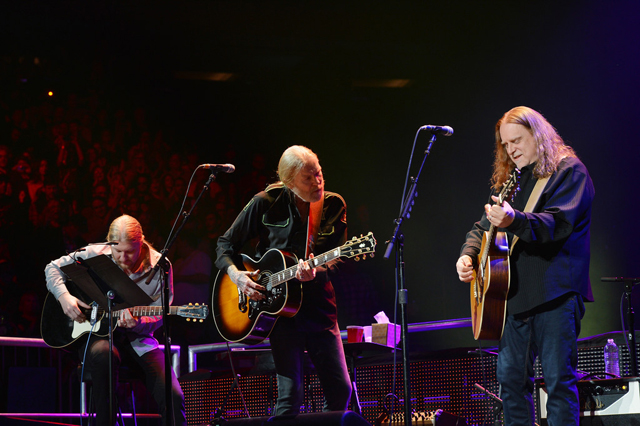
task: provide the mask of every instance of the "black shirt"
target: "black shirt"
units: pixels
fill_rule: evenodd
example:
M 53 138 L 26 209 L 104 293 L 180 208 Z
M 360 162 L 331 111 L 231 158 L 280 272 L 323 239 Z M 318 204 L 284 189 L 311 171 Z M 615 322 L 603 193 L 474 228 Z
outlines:
M 295 204 L 293 192 L 279 183 L 255 195 L 245 207 L 225 234 L 218 239 L 216 266 L 223 272 L 236 260 L 245 243 L 257 237 L 256 256 L 261 257 L 270 249 L 277 249 L 293 253 L 299 258 L 305 258 L 307 235 L 307 218 L 302 219 Z M 294 318 L 298 328 L 308 331 L 317 331 L 330 329 L 337 323 L 337 312 L 335 294 L 330 278 L 337 270 L 340 260 L 336 259 L 316 268 L 316 280 L 302 283 L 303 291 L 303 298 L 300 310 Z M 322 216 L 313 254 L 320 254 L 345 244 L 347 237 L 346 204 L 340 195 L 325 191 L 323 205 Z

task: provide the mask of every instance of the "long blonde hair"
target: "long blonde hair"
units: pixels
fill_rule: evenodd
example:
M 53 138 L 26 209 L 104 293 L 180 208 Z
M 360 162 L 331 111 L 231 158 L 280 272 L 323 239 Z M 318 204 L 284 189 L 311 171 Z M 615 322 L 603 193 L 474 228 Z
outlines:
M 309 161 L 310 157 L 317 159 L 317 155 L 310 149 L 304 146 L 298 145 L 294 145 L 286 149 L 283 153 L 279 161 L 277 174 L 280 180 L 288 187 L 291 185 L 295 177 L 300 171 Z
M 511 172 L 516 166 L 509 157 L 500 135 L 500 127 L 506 123 L 520 124 L 529 130 L 537 144 L 537 161 L 532 174 L 537 178 L 543 178 L 551 176 L 557 169 L 559 163 L 565 157 L 576 157 L 574 150 L 570 146 L 566 145 L 554 127 L 538 112 L 526 106 L 518 106 L 505 113 L 497 122 L 495 128 L 495 146 L 493 172 L 491 181 L 494 189 L 499 190 L 503 183 L 508 179 Z
M 142 267 L 146 268 L 151 266 L 150 254 L 152 247 L 150 243 L 146 241 L 140 222 L 133 217 L 125 214 L 118 217 L 111 222 L 106 239 L 109 242 L 141 242 L 141 251 L 140 255 L 142 259 Z

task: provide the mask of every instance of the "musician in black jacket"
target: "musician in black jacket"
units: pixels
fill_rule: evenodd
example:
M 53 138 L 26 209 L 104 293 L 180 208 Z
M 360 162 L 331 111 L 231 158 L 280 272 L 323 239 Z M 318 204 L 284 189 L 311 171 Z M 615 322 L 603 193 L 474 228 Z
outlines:
M 278 397 L 275 415 L 299 413 L 304 394 L 303 354 L 306 350 L 314 366 L 324 391 L 325 411 L 338 411 L 347 409 L 351 393 L 351 386 L 338 325 L 335 293 L 330 280 L 332 274 L 336 273 L 339 259 L 311 269 L 306 259 L 340 246 L 346 242 L 346 204 L 340 195 L 325 191 L 322 171 L 316 154 L 304 146 L 290 146 L 282 155 L 277 169 L 280 181 L 254 196 L 240 213 L 233 224 L 218 241 L 216 266 L 228 275 L 242 293 L 254 300 L 263 300 L 265 288 L 251 279 L 258 271 L 251 273 L 237 269 L 235 264 L 245 243 L 257 237 L 256 255 L 261 258 L 268 249 L 279 249 L 295 254 L 299 260 L 296 279 L 302 282 L 303 300 L 299 311 L 293 318 L 279 317 L 269 337 L 278 379 Z
M 111 244 L 94 244 L 50 262 L 45 268 L 47 288 L 60 304 L 62 311 L 75 322 L 89 324 L 85 309 L 91 309 L 89 305 L 71 294 L 66 284 L 68 278 L 60 268 L 73 263 L 75 259 L 86 259 L 101 255 L 107 256 L 116 264 L 149 296 L 153 299 L 151 306 L 162 306 L 162 282 L 165 275 L 161 272 L 156 274 L 148 285 L 144 282 L 161 256 L 145 239 L 139 222 L 131 216 L 123 215 L 111 222 L 106 240 Z M 179 426 L 186 425 L 186 420 L 183 394 L 173 370 L 171 370 L 173 407 L 174 419 L 166 419 L 165 386 L 165 356 L 153 334 L 162 324 L 162 316 L 133 316 L 127 308 L 117 313 L 117 327 L 114 333 L 113 354 L 115 364 L 113 383 L 118 384 L 118 367 L 123 359 L 128 359 L 140 365 L 146 377 L 147 388 L 157 402 L 163 418 L 163 424 Z M 90 340 L 84 365 L 87 372 L 91 372 L 93 384 L 93 397 L 96 407 L 96 424 L 102 426 L 109 426 L 109 365 L 109 338 L 92 335 Z M 169 264 L 168 282 L 171 300 L 173 297 L 173 275 Z M 84 359 L 85 344 L 78 348 L 80 358 Z M 113 410 L 117 408 L 116 401 L 112 401 Z
M 497 377 L 500 384 L 506 425 L 534 425 L 534 414 L 532 400 L 534 364 L 536 357 L 540 357 L 548 396 L 547 409 L 549 425 L 579 425 L 579 402 L 577 388 L 577 339 L 584 310 L 583 300 L 592 301 L 589 277 L 591 210 L 594 188 L 586 167 L 541 114 L 527 107 L 516 107 L 506 113 L 496 124 L 492 203 L 485 205 L 485 213 L 468 234 L 456 266 L 460 281 L 472 283 L 483 234 L 492 225 L 508 235 L 512 250 L 510 256 L 510 290 L 508 295 L 506 324 L 499 346 Z M 516 166 L 521 171 L 520 190 L 512 200 L 499 205 L 496 195 Z M 525 206 L 537 182 L 545 178 L 549 178 L 531 212 L 525 212 Z

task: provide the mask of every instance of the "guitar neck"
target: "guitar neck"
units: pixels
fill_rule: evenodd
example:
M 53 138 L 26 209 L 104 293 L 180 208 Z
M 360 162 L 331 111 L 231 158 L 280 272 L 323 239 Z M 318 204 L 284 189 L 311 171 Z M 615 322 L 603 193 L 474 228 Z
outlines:
M 145 316 L 157 316 L 163 314 L 163 306 L 136 306 L 128 308 L 132 316 L 138 317 Z M 169 306 L 169 315 L 176 315 L 178 311 L 179 306 Z M 115 315 L 121 311 L 114 311 Z
M 487 243 L 484 248 L 481 258 L 480 264 L 483 271 L 488 257 L 490 247 L 494 244 L 495 231 L 496 227 L 492 224 L 491 224 L 489 229 L 490 230 L 486 231 Z M 498 196 L 498 200 L 497 205 L 503 206 L 502 205 L 504 201 L 507 196 L 507 190 L 503 189 Z
M 480 265 L 483 270 L 486 264 L 488 258 L 489 252 L 490 247 L 492 246 L 494 242 L 495 230 L 495 226 L 491 225 L 488 231 L 486 231 L 486 238 L 487 244 L 485 244 L 484 250 L 483 250 L 480 262 Z
M 298 264 L 290 267 L 270 276 L 269 279 L 271 285 L 276 286 L 295 278 L 298 268 Z M 341 252 L 340 248 L 337 248 L 307 260 L 311 268 L 314 268 L 322 265 L 341 256 Z

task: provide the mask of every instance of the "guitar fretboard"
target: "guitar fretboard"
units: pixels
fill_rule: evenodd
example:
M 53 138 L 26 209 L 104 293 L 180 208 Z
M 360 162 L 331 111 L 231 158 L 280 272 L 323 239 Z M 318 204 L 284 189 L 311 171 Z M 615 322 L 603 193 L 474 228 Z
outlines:
M 274 274 L 269 277 L 269 286 L 270 288 L 286 282 L 294 278 L 297 272 L 298 264 L 295 265 Z M 341 254 L 341 248 L 337 248 L 323 254 L 307 260 L 311 268 L 314 268 L 322 265 L 334 259 L 338 258 Z
M 482 275 L 484 276 L 484 272 L 487 260 L 488 259 L 489 249 L 492 244 L 494 239 L 495 230 L 495 226 L 492 224 L 487 232 L 487 241 L 491 243 L 491 244 L 486 244 L 482 254 L 480 265 L 480 270 Z
M 153 316 L 162 315 L 163 311 L 163 306 L 137 306 L 135 307 L 129 308 L 130 312 L 131 312 L 132 316 Z M 176 315 L 178 307 L 170 306 L 169 309 L 169 315 Z
M 492 224 L 486 234 L 487 238 L 487 242 L 482 253 L 479 267 L 479 271 L 483 277 L 490 248 L 493 244 L 495 231 L 496 227 Z M 502 205 L 502 204 L 512 191 L 512 189 L 516 184 L 519 177 L 520 171 L 516 168 L 511 175 L 509 180 L 505 182 L 504 186 L 498 196 L 498 203 L 496 204 Z M 517 186 L 514 191 L 517 191 Z
M 163 311 L 163 306 L 137 306 L 128 308 L 132 316 L 140 317 L 141 316 L 155 316 L 162 315 Z M 169 315 L 176 315 L 178 312 L 179 306 L 169 306 Z M 99 315 L 106 313 L 106 310 L 101 308 L 97 310 Z M 112 311 L 114 316 L 118 315 L 121 310 Z

